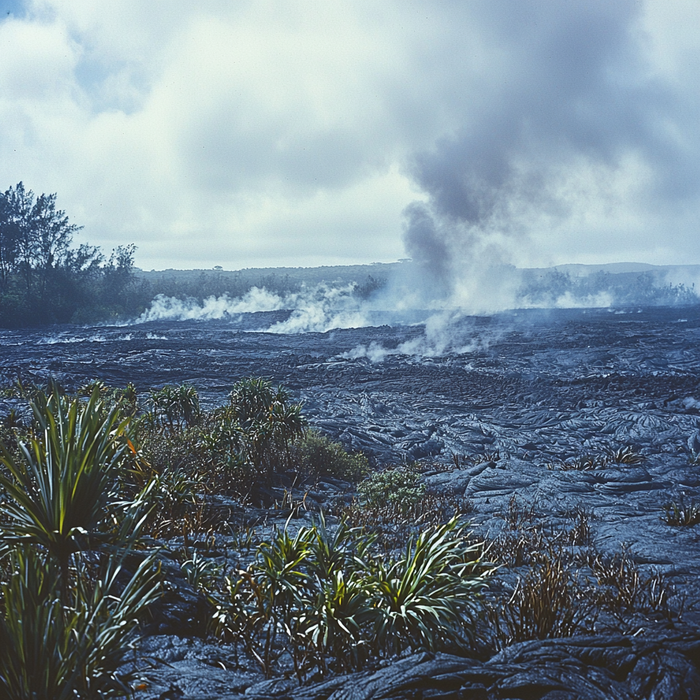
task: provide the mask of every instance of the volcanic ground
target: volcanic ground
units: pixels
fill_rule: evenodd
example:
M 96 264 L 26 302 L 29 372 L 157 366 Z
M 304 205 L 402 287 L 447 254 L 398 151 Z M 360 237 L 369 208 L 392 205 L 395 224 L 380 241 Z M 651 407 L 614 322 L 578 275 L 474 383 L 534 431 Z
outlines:
M 538 517 L 556 525 L 577 508 L 589 513 L 592 541 L 599 552 L 627 550 L 642 570 L 662 572 L 686 599 L 683 627 L 651 632 L 643 626 L 626 637 L 517 645 L 478 667 L 448 656 L 415 658 L 402 672 L 396 664 L 374 679 L 369 672 L 347 684 L 319 686 L 315 691 L 241 682 L 234 689 L 225 671 L 195 672 L 192 659 L 160 687 L 161 697 L 216 698 L 247 696 L 341 698 L 419 697 L 417 688 L 434 688 L 426 697 L 535 698 L 700 698 L 698 614 L 700 561 L 700 526 L 674 527 L 664 521 L 664 504 L 700 502 L 700 308 L 674 309 L 567 310 L 510 312 L 489 317 L 464 317 L 439 325 L 382 325 L 317 333 L 283 334 L 264 331 L 290 314 L 283 312 L 252 314 L 220 321 L 157 322 L 124 326 L 78 327 L 0 332 L 0 373 L 6 380 L 44 381 L 52 376 L 70 390 L 95 377 L 118 387 L 132 381 L 140 392 L 166 384 L 193 383 L 207 404 L 223 402 L 233 383 L 244 376 L 263 376 L 290 389 L 312 424 L 353 450 L 363 450 L 377 465 L 417 461 L 444 465 L 425 477 L 427 488 L 468 499 L 476 532 L 494 538 L 504 527 L 504 515 L 514 497 Z M 585 462 L 625 449 L 640 456 L 633 464 L 601 460 L 595 468 L 585 468 Z M 169 636 L 171 669 L 188 657 Z M 442 696 L 426 678 L 445 677 Z M 595 656 L 596 643 L 608 650 Z

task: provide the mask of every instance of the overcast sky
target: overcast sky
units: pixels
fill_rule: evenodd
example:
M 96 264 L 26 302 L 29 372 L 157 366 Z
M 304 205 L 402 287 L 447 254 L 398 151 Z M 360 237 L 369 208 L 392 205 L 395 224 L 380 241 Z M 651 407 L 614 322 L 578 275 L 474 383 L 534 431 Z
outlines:
M 580 262 L 700 263 L 700 2 L 696 0 L 380 0 L 26 0 L 0 0 L 0 189 L 22 182 L 37 193 L 53 191 L 73 222 L 84 226 L 79 239 L 109 249 L 128 242 L 138 245 L 137 264 L 144 268 L 291 266 L 384 262 L 410 256 L 438 269 L 448 261 L 491 259 L 525 266 Z

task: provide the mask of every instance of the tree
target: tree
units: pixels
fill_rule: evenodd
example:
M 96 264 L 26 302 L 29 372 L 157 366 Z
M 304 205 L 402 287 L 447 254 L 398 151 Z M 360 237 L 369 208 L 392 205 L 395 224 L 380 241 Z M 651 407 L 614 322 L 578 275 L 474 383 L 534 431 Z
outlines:
M 59 322 L 89 322 L 124 314 L 138 306 L 133 274 L 135 245 L 118 246 L 106 262 L 99 248 L 88 244 L 74 245 L 74 236 L 83 228 L 70 222 L 65 212 L 57 207 L 57 194 L 42 194 L 37 196 L 20 182 L 0 195 L 0 326 L 17 326 Z
M 76 257 L 71 252 L 72 237 L 83 227 L 71 224 L 65 212 L 56 207 L 56 194 L 42 194 L 35 198 L 33 191 L 26 189 L 21 181 L 14 188 L 10 188 L 0 196 L 0 241 L 3 281 L 6 285 L 11 272 L 21 272 L 29 296 L 37 297 L 40 302 L 44 302 L 53 271 L 75 261 Z M 82 257 L 87 257 L 91 260 L 95 258 L 95 249 L 82 251 Z
M 235 384 L 229 397 L 231 409 L 234 417 L 242 429 L 246 439 L 246 449 L 248 458 L 256 470 L 269 484 L 279 463 L 289 462 L 289 442 L 304 433 L 306 422 L 301 412 L 301 404 L 290 402 L 290 394 L 282 387 L 273 388 L 268 380 L 252 377 L 243 379 Z
M 113 250 L 109 259 L 102 269 L 103 276 L 102 289 L 105 300 L 118 305 L 123 309 L 128 305 L 127 293 L 132 285 L 134 278 L 133 272 L 134 264 L 135 245 L 119 246 Z
M 30 215 L 30 224 L 28 228 L 30 248 L 33 257 L 34 267 L 40 270 L 50 270 L 65 263 L 73 237 L 82 227 L 70 223 L 65 211 L 56 209 L 56 193 L 48 195 L 42 193 L 34 202 Z
M 33 204 L 26 232 L 27 269 L 32 270 L 36 286 L 36 294 L 43 307 L 45 303 L 54 277 L 54 269 L 70 268 L 70 263 L 75 261 L 70 254 L 70 248 L 74 234 L 82 228 L 71 223 L 63 210 L 56 209 L 56 194 L 41 194 Z M 88 251 L 84 249 L 82 257 L 88 252 L 88 266 L 97 253 L 97 250 Z
M 11 275 L 19 270 L 20 263 L 27 248 L 27 229 L 30 218 L 34 196 L 32 191 L 27 192 L 24 187 L 22 181 L 14 188 L 10 188 L 5 192 L 0 194 L 0 283 L 2 291 L 6 291 Z

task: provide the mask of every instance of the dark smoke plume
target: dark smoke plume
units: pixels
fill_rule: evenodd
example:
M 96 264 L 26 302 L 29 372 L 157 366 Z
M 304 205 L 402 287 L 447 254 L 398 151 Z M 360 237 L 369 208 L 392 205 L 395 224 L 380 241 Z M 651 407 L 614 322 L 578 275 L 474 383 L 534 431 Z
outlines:
M 606 192 L 603 175 L 617 176 L 625 168 L 649 174 L 625 200 L 625 205 L 649 215 L 697 194 L 700 181 L 697 129 L 693 109 L 682 109 L 681 98 L 651 73 L 644 61 L 644 39 L 638 25 L 642 4 L 632 0 L 588 0 L 584 2 L 556 0 L 520 0 L 516 2 L 465 2 L 460 21 L 479 24 L 480 28 L 500 49 L 500 61 L 472 105 L 465 101 L 462 126 L 438 140 L 431 149 L 415 154 L 409 168 L 412 177 L 428 196 L 427 204 L 413 204 L 407 209 L 404 240 L 407 253 L 431 276 L 454 283 L 457 269 L 475 279 L 485 270 L 504 261 L 511 242 L 523 240 L 534 228 L 549 222 L 553 228 L 586 206 L 586 196 L 609 197 L 611 210 L 616 206 L 614 195 Z M 577 181 L 576 172 L 590 174 Z M 589 188 L 599 187 L 592 196 Z

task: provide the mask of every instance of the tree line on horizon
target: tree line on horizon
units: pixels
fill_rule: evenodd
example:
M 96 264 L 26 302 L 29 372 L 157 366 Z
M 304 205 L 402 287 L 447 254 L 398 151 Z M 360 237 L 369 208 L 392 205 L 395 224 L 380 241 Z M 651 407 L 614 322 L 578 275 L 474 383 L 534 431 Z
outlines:
M 57 207 L 55 193 L 36 195 L 21 182 L 0 193 L 0 327 L 27 327 L 61 323 L 89 323 L 139 316 L 157 295 L 202 301 L 207 297 L 227 295 L 233 298 L 241 297 L 253 287 L 265 287 L 268 291 L 282 295 L 300 291 L 305 280 L 271 271 L 252 271 L 224 272 L 218 269 L 181 276 L 168 270 L 158 274 L 140 275 L 134 264 L 135 244 L 117 246 L 107 258 L 99 247 L 83 243 L 76 245 L 73 237 L 83 229 L 70 221 L 65 211 Z M 356 285 L 356 292 L 362 299 L 383 285 L 384 280 L 369 277 Z
M 324 269 L 287 272 L 268 270 L 242 270 L 227 273 L 221 269 L 194 271 L 165 270 L 159 273 L 141 273 L 134 265 L 136 246 L 132 244 L 117 246 L 107 258 L 99 247 L 85 243 L 75 244 L 74 238 L 83 228 L 71 222 L 65 212 L 57 207 L 55 193 L 36 195 L 20 182 L 0 194 L 0 327 L 13 328 L 65 323 L 83 324 L 138 317 L 158 295 L 201 303 L 208 297 L 241 297 L 254 287 L 262 287 L 281 296 L 300 292 L 304 286 L 326 283 L 354 286 L 354 293 L 360 300 L 369 298 L 387 283 L 387 271 L 378 271 L 371 275 L 352 266 L 328 279 Z M 562 297 L 584 300 L 606 293 L 614 306 L 682 306 L 699 304 L 700 298 L 694 286 L 665 283 L 651 273 L 611 274 L 603 271 L 579 278 L 553 269 L 538 275 L 535 271 L 525 271 L 516 298 L 525 305 L 556 306 Z
M 134 305 L 134 245 L 118 246 L 106 259 L 100 248 L 84 243 L 74 246 L 74 236 L 83 228 L 70 222 L 65 212 L 56 206 L 56 194 L 36 195 L 21 182 L 0 194 L 0 327 L 34 326 L 52 323 L 87 322 L 123 315 Z

